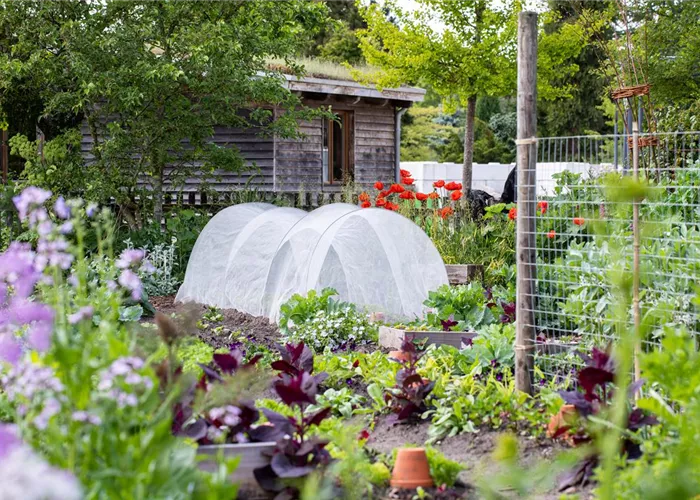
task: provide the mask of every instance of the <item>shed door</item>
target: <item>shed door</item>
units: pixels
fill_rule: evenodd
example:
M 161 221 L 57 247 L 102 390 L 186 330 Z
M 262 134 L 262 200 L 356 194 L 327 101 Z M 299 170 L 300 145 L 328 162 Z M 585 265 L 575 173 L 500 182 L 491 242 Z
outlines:
M 352 156 L 353 133 L 354 123 L 352 111 L 335 111 L 336 119 L 330 119 L 324 120 L 323 137 L 323 179 L 325 184 L 343 184 L 354 180 L 354 164 Z

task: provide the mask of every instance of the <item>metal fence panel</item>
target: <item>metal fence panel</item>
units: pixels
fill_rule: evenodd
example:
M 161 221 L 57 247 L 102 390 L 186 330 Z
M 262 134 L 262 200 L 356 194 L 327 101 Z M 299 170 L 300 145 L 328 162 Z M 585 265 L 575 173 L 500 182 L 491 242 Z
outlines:
M 632 138 L 626 135 L 539 138 L 537 145 L 536 187 L 538 203 L 536 222 L 537 279 L 534 306 L 537 337 L 535 379 L 557 379 L 571 375 L 573 366 L 582 363 L 575 350 L 588 351 L 592 345 L 603 347 L 615 340 L 610 271 L 616 264 L 631 271 L 633 255 L 632 203 L 616 201 L 606 176 L 618 174 L 624 178 L 632 174 Z M 694 299 L 700 276 L 700 132 L 639 134 L 639 176 L 650 184 L 650 194 L 639 205 L 641 241 L 640 294 L 641 317 L 651 325 L 651 332 L 642 342 L 642 349 L 651 349 L 658 345 L 666 329 L 682 327 L 700 335 L 700 320 Z M 631 310 L 628 318 L 631 328 L 633 319 Z

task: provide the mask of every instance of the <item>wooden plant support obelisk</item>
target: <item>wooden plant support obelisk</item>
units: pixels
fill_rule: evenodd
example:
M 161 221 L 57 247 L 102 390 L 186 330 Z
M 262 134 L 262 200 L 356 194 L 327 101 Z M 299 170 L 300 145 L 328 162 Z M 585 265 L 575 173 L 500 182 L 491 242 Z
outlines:
M 528 394 L 532 391 L 531 377 L 535 342 L 535 321 L 536 235 L 536 125 L 537 79 L 537 14 L 533 12 L 520 12 L 518 21 L 517 134 L 517 208 L 516 231 L 516 263 L 517 269 L 516 300 L 515 380 L 517 389 Z

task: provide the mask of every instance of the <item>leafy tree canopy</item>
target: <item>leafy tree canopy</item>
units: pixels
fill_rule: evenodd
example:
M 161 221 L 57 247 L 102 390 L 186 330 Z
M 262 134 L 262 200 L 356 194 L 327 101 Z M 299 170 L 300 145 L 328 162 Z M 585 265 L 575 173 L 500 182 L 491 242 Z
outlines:
M 150 179 L 157 218 L 162 200 L 162 185 L 167 180 L 177 187 L 196 170 L 204 179 L 220 170 L 243 169 L 244 163 L 235 147 L 218 147 L 210 142 L 215 126 L 256 127 L 261 133 L 294 136 L 297 132 L 297 119 L 308 115 L 308 110 L 296 110 L 300 100 L 285 88 L 283 76 L 267 69 L 267 58 L 286 58 L 297 53 L 326 20 L 325 4 L 301 1 L 277 2 L 227 2 L 129 1 L 108 0 L 99 2 L 4 2 L 0 8 L 0 32 L 5 33 L 0 51 L 0 117 L 12 109 L 12 97 L 23 91 L 40 96 L 43 122 L 83 125 L 89 132 L 93 157 L 86 172 L 79 172 L 85 183 L 72 186 L 90 199 L 103 200 L 112 197 L 127 207 L 138 193 L 136 179 Z M 26 136 L 14 138 L 14 149 L 34 156 L 27 176 L 31 179 L 49 167 Z M 70 178 L 78 173 L 72 160 L 66 169 L 55 169 L 55 176 Z M 73 154 L 76 150 L 74 131 L 59 139 L 72 145 Z M 287 112 L 273 113 L 274 106 Z M 56 186 L 67 183 L 56 178 Z

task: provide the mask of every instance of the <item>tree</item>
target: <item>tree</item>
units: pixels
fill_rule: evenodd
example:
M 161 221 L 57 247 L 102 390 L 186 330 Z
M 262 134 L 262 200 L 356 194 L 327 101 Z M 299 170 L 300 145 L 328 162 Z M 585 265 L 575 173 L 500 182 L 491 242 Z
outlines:
M 0 25 L 12 49 L 0 51 L 0 112 L 11 108 L 12 93 L 20 86 L 39 91 L 42 103 L 41 117 L 68 125 L 55 135 L 63 141 L 76 125 L 84 123 L 91 138 L 93 159 L 82 173 L 88 175 L 81 188 L 92 199 L 114 198 L 121 208 L 133 213 L 135 197 L 145 200 L 151 194 L 155 221 L 162 216 L 163 186 L 166 181 L 177 187 L 190 177 L 212 178 L 218 170 L 241 170 L 245 163 L 235 147 L 216 147 L 210 140 L 216 126 L 255 127 L 263 134 L 297 135 L 297 119 L 310 116 L 310 110 L 299 108 L 300 100 L 285 87 L 283 77 L 267 68 L 267 57 L 286 58 L 297 53 L 327 18 L 324 4 L 300 1 L 284 2 L 237 2 L 121 1 L 108 0 L 100 2 L 5 2 L 0 9 Z M 15 137 L 14 149 L 32 153 L 28 137 Z M 138 179 L 145 179 L 149 190 L 139 191 Z M 42 157 L 34 161 L 41 166 Z
M 582 135 L 594 131 L 598 133 L 608 133 L 610 128 L 606 123 L 606 118 L 602 108 L 608 85 L 607 79 L 601 70 L 602 62 L 605 54 L 597 44 L 589 43 L 582 46 L 580 53 L 573 60 L 578 67 L 574 73 L 554 75 L 554 84 L 558 86 L 569 86 L 570 96 L 547 101 L 541 99 L 538 103 L 538 132 L 546 136 Z M 575 24 L 581 22 L 579 13 L 584 6 L 589 9 L 601 10 L 606 8 L 605 2 L 586 2 L 582 0 L 557 1 L 552 0 L 549 3 L 552 14 L 544 27 L 546 33 L 556 33 L 564 24 Z M 613 29 L 607 27 L 590 34 L 597 38 L 610 39 Z
M 516 73 L 516 33 L 519 4 L 516 0 L 493 2 L 485 0 L 418 0 L 420 8 L 410 13 L 391 3 L 391 11 L 396 15 L 397 23 L 390 22 L 379 7 L 371 5 L 362 11 L 369 28 L 359 32 L 361 47 L 368 62 L 382 68 L 382 73 L 374 77 L 380 86 L 395 86 L 404 83 L 415 84 L 421 80 L 429 83 L 442 97 L 448 107 L 466 106 L 466 123 L 464 135 L 463 186 L 466 193 L 471 187 L 475 126 L 476 104 L 479 97 L 511 96 L 515 91 Z M 549 83 L 556 74 L 576 70 L 568 60 L 577 54 L 581 46 L 580 30 L 570 24 L 555 34 L 542 34 L 542 47 L 538 64 L 540 74 L 538 92 L 544 99 L 567 95 L 569 89 L 552 87 Z

